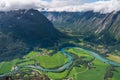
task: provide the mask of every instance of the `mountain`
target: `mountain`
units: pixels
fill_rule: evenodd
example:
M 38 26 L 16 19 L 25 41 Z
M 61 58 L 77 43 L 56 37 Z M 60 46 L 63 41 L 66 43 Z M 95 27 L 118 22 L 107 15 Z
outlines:
M 119 24 L 120 20 L 120 11 L 116 12 L 114 12 L 103 14 L 102 14 L 98 12 L 89 11 L 85 12 L 42 12 L 49 20 L 53 22 L 56 27 L 58 27 L 66 29 L 72 29 L 73 33 L 78 34 L 84 35 L 85 39 L 96 43 L 99 42 L 105 44 L 118 44 L 120 40 L 120 22 Z
M 52 23 L 44 16 L 38 11 L 33 9 L 29 9 L 31 10 L 20 10 L 4 12 L 0 12 L 0 58 L 1 56 L 0 60 L 9 60 L 11 58 L 20 57 L 25 54 L 29 51 L 36 47 L 47 47 L 55 45 L 53 44 L 59 41 L 59 39 L 64 35 L 58 31 L 58 30 L 54 28 Z

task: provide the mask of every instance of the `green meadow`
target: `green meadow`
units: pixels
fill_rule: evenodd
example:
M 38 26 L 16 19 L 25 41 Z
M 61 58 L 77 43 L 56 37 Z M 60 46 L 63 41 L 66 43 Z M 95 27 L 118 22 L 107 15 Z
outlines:
M 59 72 L 46 72 L 39 70 L 42 74 L 46 74 L 47 76 L 53 80 L 61 80 L 65 78 L 69 79 L 78 80 L 104 80 L 105 74 L 107 70 L 107 69 L 110 65 L 103 62 L 95 58 L 86 51 L 75 48 L 67 48 L 69 49 L 64 50 L 74 58 L 73 63 L 70 67 L 63 71 Z M 0 63 L 0 74 L 2 74 L 10 72 L 15 65 L 19 66 L 20 67 L 26 66 L 29 65 L 34 65 L 36 64 L 45 68 L 49 69 L 53 68 L 51 69 L 57 68 L 64 65 L 64 64 L 68 62 L 68 58 L 59 51 L 55 53 L 52 55 L 47 55 L 43 53 L 42 55 L 41 53 L 34 51 L 33 51 L 29 53 L 22 58 L 24 59 L 15 59 L 11 61 L 7 62 L 4 62 Z M 114 75 L 113 74 L 112 78 L 108 78 L 108 80 L 119 80 L 120 72 L 120 67 L 115 67 L 115 71 L 113 71 Z M 78 63 L 80 64 L 75 65 L 73 65 L 77 63 L 76 62 L 77 58 L 78 60 L 82 60 L 83 62 L 84 63 L 84 61 L 87 61 L 87 62 L 91 61 L 92 64 L 89 66 L 85 66 L 85 64 L 84 64 Z M 77 57 L 74 57 L 75 56 Z M 83 57 L 85 58 L 82 58 Z

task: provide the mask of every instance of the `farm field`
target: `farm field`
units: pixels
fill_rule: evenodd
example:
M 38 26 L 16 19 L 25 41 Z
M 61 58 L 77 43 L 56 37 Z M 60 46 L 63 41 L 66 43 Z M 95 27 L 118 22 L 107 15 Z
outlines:
M 42 67 L 47 68 L 55 68 L 63 65 L 68 62 L 68 60 L 64 55 L 59 52 L 57 53 L 52 56 L 45 56 L 47 55 L 43 56 L 45 55 L 41 56 L 38 56 L 34 58 Z
M 107 68 L 109 65 L 97 59 L 96 59 L 92 61 L 94 63 L 91 65 L 92 67 L 93 68 L 89 69 L 86 67 L 82 65 L 82 67 L 73 67 L 72 71 L 70 73 L 69 77 L 73 77 L 74 80 L 90 80 L 88 79 L 97 80 L 103 80 L 104 76 L 105 73 Z M 88 60 L 88 61 L 94 57 L 89 54 L 88 53 L 88 52 L 82 50 L 76 49 L 70 49 L 67 51 L 71 52 L 76 55 L 80 57 L 84 56 L 87 58 L 83 60 Z
M 23 59 L 15 59 L 11 61 L 7 62 L 4 62 L 0 63 L 0 74 L 4 74 L 9 72 L 13 70 L 11 69 L 16 65 L 20 67 L 23 67 L 29 65 L 37 65 L 41 66 L 45 68 L 55 68 L 63 65 L 68 62 L 68 61 L 67 57 L 62 54 L 60 53 L 62 52 L 58 52 L 52 56 L 48 55 L 41 55 L 37 52 L 31 51 L 33 52 L 31 52 L 27 55 L 24 56 Z
M 118 67 L 117 66 L 116 71 L 112 72 L 114 73 L 112 80 L 119 80 L 120 78 L 120 67 Z
M 118 56 L 112 55 L 110 54 L 109 53 L 107 58 L 110 60 L 114 61 L 118 63 L 120 63 L 120 57 Z
M 41 72 L 39 73 L 47 75 L 50 79 L 55 80 L 61 80 L 65 78 L 67 79 L 80 80 L 90 80 L 88 79 L 97 80 L 104 80 L 104 76 L 105 77 L 108 70 L 108 69 L 111 65 L 108 64 L 97 59 L 88 53 L 87 51 L 76 48 L 68 48 L 64 50 L 66 51 L 65 52 L 69 54 L 69 55 L 73 57 L 73 61 L 70 67 L 69 67 L 62 71 L 53 72 L 47 71 L 37 70 L 36 68 L 36 71 Z M 22 67 L 30 65 L 35 65 L 40 66 L 46 69 L 56 69 L 64 65 L 69 61 L 68 57 L 67 57 L 60 51 L 59 51 L 52 55 L 45 55 L 44 53 L 42 54 L 38 52 L 34 51 L 31 52 L 23 57 L 23 59 L 15 59 L 11 61 L 7 62 L 4 62 L 0 63 L 0 74 L 4 74 L 9 72 L 12 71 L 13 68 L 16 64 L 18 67 Z M 120 75 L 120 67 L 114 67 L 115 70 L 113 72 L 114 75 L 111 77 L 107 77 L 108 80 L 118 80 Z M 26 69 L 25 67 L 24 70 Z

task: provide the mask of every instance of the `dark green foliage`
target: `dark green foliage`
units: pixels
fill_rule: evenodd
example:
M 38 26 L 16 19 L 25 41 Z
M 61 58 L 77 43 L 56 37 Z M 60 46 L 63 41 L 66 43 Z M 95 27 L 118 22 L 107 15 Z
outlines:
M 26 43 L 23 42 L 17 39 L 15 41 L 8 33 L 7 35 L 2 33 L 0 35 L 0 58 L 1 56 L 0 61 L 4 60 L 8 60 L 14 58 L 20 58 L 21 56 L 25 54 L 30 50 L 26 44 Z
M 58 30 L 54 28 L 52 23 L 38 11 L 36 10 L 31 9 L 29 10 L 20 10 L 4 12 L 0 12 L 0 57 L 4 57 L 2 58 L 0 58 L 0 60 L 8 60 L 12 58 L 19 57 L 17 56 L 21 57 L 24 54 L 31 50 L 35 47 L 49 47 L 54 45 L 54 43 L 58 42 L 61 37 L 62 39 L 63 35 L 63 34 L 58 31 Z
M 114 66 L 110 66 L 110 68 L 109 66 L 105 74 L 104 79 L 104 80 L 108 80 L 108 78 L 112 78 L 114 74 L 113 75 L 113 71 L 115 71 L 115 70 Z

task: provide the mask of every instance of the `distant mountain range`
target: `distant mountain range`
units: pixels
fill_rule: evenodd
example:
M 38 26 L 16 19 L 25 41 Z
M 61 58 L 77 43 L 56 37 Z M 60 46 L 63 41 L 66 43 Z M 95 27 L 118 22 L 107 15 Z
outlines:
M 72 29 L 73 33 L 80 34 L 84 35 L 86 40 L 88 40 L 94 42 L 99 42 L 105 44 L 118 44 L 120 40 L 120 11 L 116 12 L 112 11 L 114 12 L 103 14 L 99 13 L 99 12 L 88 11 L 86 12 L 42 12 L 49 20 L 53 22 L 56 27 L 64 28 L 65 29 L 67 28 Z
M 1 56 L 0 60 L 9 60 L 11 58 L 19 57 L 36 47 L 47 47 L 55 45 L 53 44 L 59 41 L 59 39 L 64 35 L 58 31 L 58 30 L 54 28 L 52 23 L 44 16 L 38 11 L 33 9 L 29 9 L 31 10 L 20 10 L 4 12 L 0 12 L 0 58 Z

